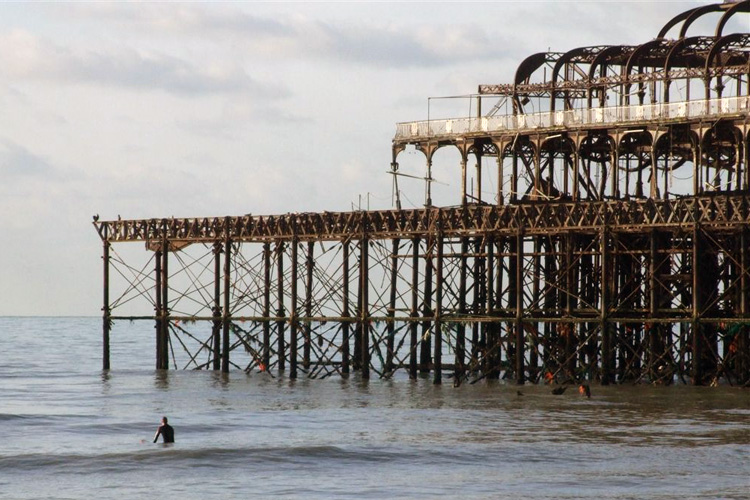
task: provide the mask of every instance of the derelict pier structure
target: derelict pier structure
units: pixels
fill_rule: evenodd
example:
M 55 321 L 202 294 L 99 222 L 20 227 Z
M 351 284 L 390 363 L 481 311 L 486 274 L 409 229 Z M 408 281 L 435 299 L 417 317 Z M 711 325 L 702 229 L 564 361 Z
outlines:
M 411 377 L 429 374 L 437 384 L 449 377 L 454 384 L 501 377 L 514 381 L 675 382 L 749 384 L 750 374 L 750 33 L 728 30 L 734 20 L 750 18 L 750 0 L 696 7 L 671 19 L 653 40 L 634 46 L 598 46 L 530 55 L 519 65 L 512 84 L 478 86 L 474 116 L 400 123 L 394 139 L 391 172 L 398 181 L 400 153 L 419 150 L 425 157 L 425 208 L 389 210 L 133 220 L 93 221 L 103 244 L 103 368 L 110 369 L 110 339 L 123 319 L 154 321 L 156 333 L 156 367 L 257 371 L 315 378 L 358 372 L 362 378 L 390 377 L 402 370 Z M 448 147 L 459 152 L 461 188 L 455 207 L 432 206 L 432 160 Z M 480 171 L 476 190 L 467 188 L 468 167 L 485 168 L 489 158 L 497 180 L 492 199 L 483 199 Z M 715 20 L 709 33 L 693 34 L 708 19 Z M 136 252 L 125 249 L 133 241 L 145 245 Z

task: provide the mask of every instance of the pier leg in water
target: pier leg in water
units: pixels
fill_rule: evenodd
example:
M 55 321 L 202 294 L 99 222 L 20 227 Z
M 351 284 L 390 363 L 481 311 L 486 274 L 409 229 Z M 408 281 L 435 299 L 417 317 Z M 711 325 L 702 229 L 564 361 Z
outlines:
M 419 259 L 420 239 L 417 237 L 412 240 L 412 268 L 411 291 L 411 300 L 410 321 L 409 325 L 410 335 L 409 372 L 411 379 L 417 379 L 417 362 L 418 336 L 419 300 Z
M 443 287 L 443 266 L 444 262 L 443 255 L 443 235 L 439 233 L 437 237 L 436 248 L 437 255 L 436 260 L 437 271 L 436 272 L 436 291 L 434 325 L 433 329 L 435 342 L 434 345 L 434 384 L 442 384 L 442 309 Z
M 420 350 L 420 373 L 425 374 L 429 373 L 431 362 L 431 339 L 434 333 L 431 329 L 431 321 L 433 317 L 432 304 L 433 261 L 432 254 L 435 245 L 434 241 L 427 244 L 425 259 L 425 279 L 424 284 L 422 336 Z

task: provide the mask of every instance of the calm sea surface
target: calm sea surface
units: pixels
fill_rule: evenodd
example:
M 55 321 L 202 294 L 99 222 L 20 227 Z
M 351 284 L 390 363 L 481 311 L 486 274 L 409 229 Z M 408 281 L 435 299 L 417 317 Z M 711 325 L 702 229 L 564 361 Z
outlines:
M 153 327 L 148 323 L 120 324 L 112 340 L 112 371 L 102 373 L 99 318 L 0 318 L 0 499 L 167 498 L 196 499 L 217 498 L 476 498 L 499 499 L 538 498 L 641 498 L 666 499 L 750 497 L 750 390 L 727 387 L 712 388 L 627 386 L 595 387 L 590 401 L 570 390 L 560 397 L 551 395 L 547 386 L 525 386 L 518 397 L 516 385 L 497 383 L 435 387 L 429 380 L 409 381 L 404 375 L 390 381 L 330 378 L 292 381 L 263 374 L 154 371 Z M 161 416 L 168 415 L 177 435 L 175 446 L 150 443 Z

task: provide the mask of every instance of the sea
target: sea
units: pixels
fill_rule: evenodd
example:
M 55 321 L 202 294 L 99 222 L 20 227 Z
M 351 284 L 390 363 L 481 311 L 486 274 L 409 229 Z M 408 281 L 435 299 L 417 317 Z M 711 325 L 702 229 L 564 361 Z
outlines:
M 101 318 L 0 318 L 0 499 L 220 499 L 391 499 L 459 498 L 464 499 L 739 499 L 750 498 L 750 390 L 727 386 L 712 387 L 628 385 L 594 386 L 589 400 L 572 388 L 561 395 L 552 395 L 549 386 L 485 381 L 474 384 L 435 386 L 428 377 L 412 381 L 403 373 L 390 380 L 330 377 L 322 380 L 290 380 L 282 374 L 202 371 L 154 370 L 154 325 L 138 321 L 119 326 L 112 338 L 111 371 L 101 371 Z M 175 444 L 151 443 L 161 417 L 166 415 L 175 430 Z

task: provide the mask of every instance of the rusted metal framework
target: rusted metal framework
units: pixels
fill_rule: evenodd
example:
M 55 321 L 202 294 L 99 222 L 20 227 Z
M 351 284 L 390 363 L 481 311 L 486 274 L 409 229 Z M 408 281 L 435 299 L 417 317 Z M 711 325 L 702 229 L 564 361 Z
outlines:
M 750 380 L 750 123 L 750 33 L 724 33 L 732 16 L 749 16 L 750 1 L 701 6 L 671 19 L 655 39 L 637 47 L 601 46 L 533 55 L 521 63 L 512 84 L 479 86 L 477 117 L 399 123 L 393 143 L 393 173 L 398 175 L 398 154 L 413 146 L 426 157 L 426 205 L 423 209 L 289 214 L 272 216 L 94 221 L 103 243 L 103 311 L 104 369 L 109 369 L 109 336 L 116 321 L 140 319 L 156 323 L 156 368 L 238 369 L 312 377 L 358 372 L 362 377 L 431 374 L 437 384 L 448 376 L 455 384 L 502 377 L 518 382 L 597 380 L 604 384 L 631 381 L 747 384 Z M 461 152 L 461 203 L 453 207 L 432 207 L 430 188 L 432 158 L 437 150 L 450 146 Z M 471 157 L 496 159 L 498 184 L 495 201 L 470 196 L 466 187 L 467 166 Z M 715 33 L 688 37 L 688 30 L 699 17 L 718 16 Z M 511 102 L 511 114 L 481 113 L 482 103 L 492 100 Z M 128 242 L 141 242 L 148 251 L 135 258 L 116 252 Z M 148 309 L 144 314 L 119 313 L 134 305 Z M 536 101 L 532 114 L 525 108 Z

